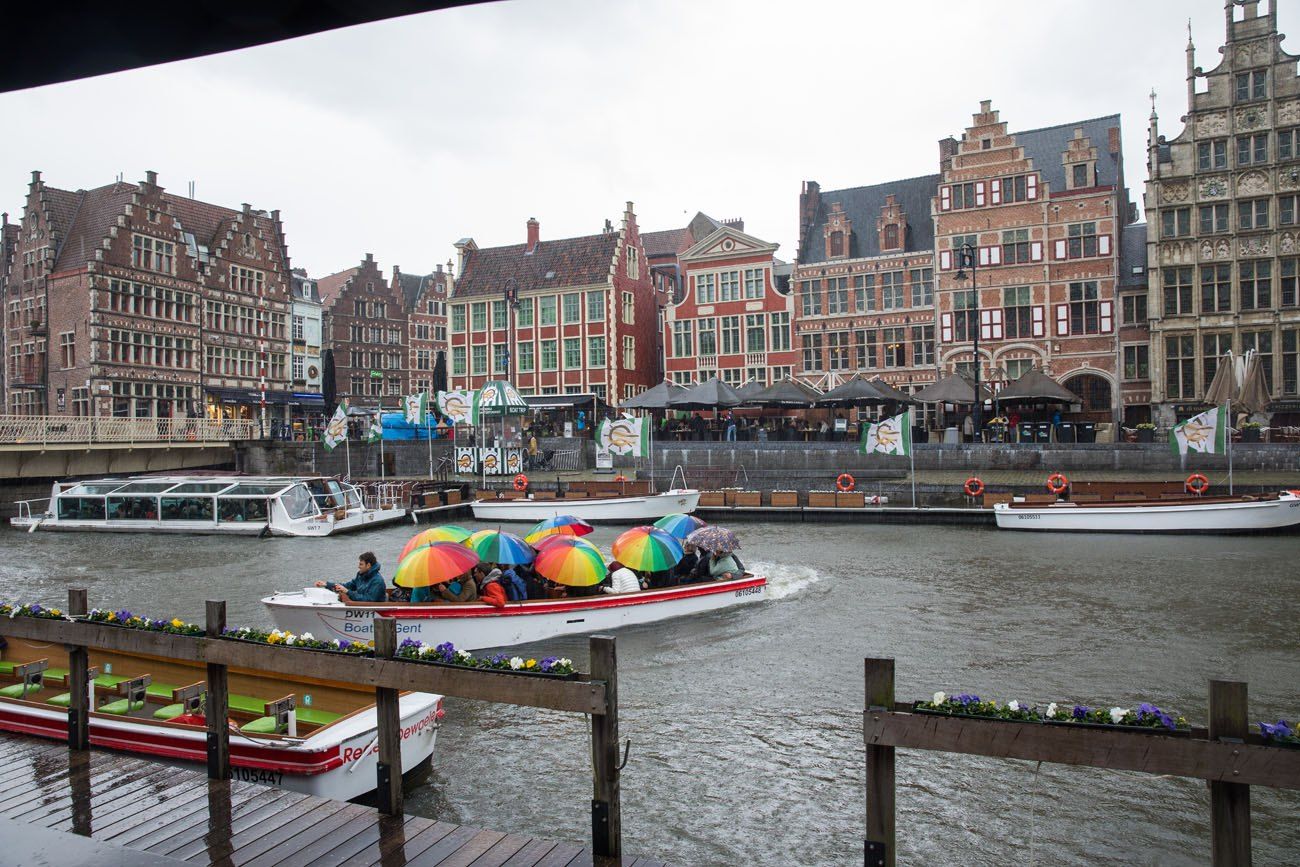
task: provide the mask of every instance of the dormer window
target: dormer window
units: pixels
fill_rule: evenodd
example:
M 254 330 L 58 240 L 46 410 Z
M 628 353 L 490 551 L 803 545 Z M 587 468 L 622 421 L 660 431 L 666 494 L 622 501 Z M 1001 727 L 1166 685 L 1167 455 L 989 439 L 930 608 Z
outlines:
M 1089 173 L 1087 164 L 1076 164 L 1072 166 L 1072 188 L 1085 188 L 1090 186 L 1088 177 Z
M 895 224 L 890 223 L 884 226 L 882 241 L 882 248 L 888 250 L 898 249 L 901 245 L 899 243 L 899 227 Z
M 829 237 L 829 246 L 828 255 L 831 257 L 840 257 L 845 254 L 844 247 L 844 237 L 842 232 L 838 231 L 833 231 Z
M 852 222 L 845 213 L 842 203 L 834 202 L 831 206 L 826 225 L 823 230 L 823 236 L 826 258 L 843 258 L 850 255 Z

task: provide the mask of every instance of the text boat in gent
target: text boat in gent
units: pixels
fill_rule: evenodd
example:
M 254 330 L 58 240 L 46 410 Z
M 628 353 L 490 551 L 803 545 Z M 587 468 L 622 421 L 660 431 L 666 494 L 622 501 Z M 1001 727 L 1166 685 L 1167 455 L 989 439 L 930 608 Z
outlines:
M 748 574 L 739 579 L 701 583 L 629 593 L 558 599 L 539 599 L 507 603 L 502 609 L 480 602 L 436 604 L 341 602 L 333 592 L 321 587 L 281 593 L 262 599 L 278 628 L 297 634 L 309 632 L 316 638 L 367 641 L 373 639 L 373 620 L 377 613 L 396 618 L 399 639 L 411 639 L 434 645 L 448 642 L 463 650 L 503 647 L 545 640 L 560 635 L 593 633 L 623 626 L 647 623 L 759 601 L 767 598 L 767 578 Z
M 650 523 L 669 514 L 691 514 L 698 506 L 700 492 L 695 489 L 672 489 L 666 492 L 627 496 L 612 495 L 557 499 L 478 499 L 471 505 L 475 520 L 487 522 L 536 522 L 562 513 L 593 523 Z
M 230 758 L 233 777 L 337 800 L 357 798 L 375 788 L 378 751 L 377 716 L 372 688 L 318 680 L 297 682 L 291 677 L 231 669 L 228 676 L 230 715 Z M 142 655 L 90 650 L 90 665 L 96 670 L 88 731 L 93 746 L 156 757 L 180 765 L 204 766 L 207 759 L 206 722 L 178 699 L 186 695 L 201 715 L 204 665 Z M 68 738 L 68 676 L 66 651 L 61 647 L 10 638 L 0 672 L 0 729 L 60 740 Z M 441 695 L 407 692 L 399 696 L 402 766 L 415 775 L 423 773 L 432 756 L 443 711 Z M 296 708 L 267 717 L 267 705 L 292 697 Z
M 1223 534 L 1285 531 L 1300 526 L 1300 491 L 1283 491 L 1277 494 L 1237 497 L 1190 497 L 1186 499 L 1127 502 L 1060 502 L 1045 505 L 1016 502 L 995 504 L 994 509 L 997 526 L 1003 529 L 1041 531 L 1078 531 L 1082 532 Z
M 18 501 L 18 516 L 11 519 L 12 526 L 34 530 L 296 536 L 319 537 L 371 527 L 403 519 L 406 511 L 397 485 L 381 485 L 371 492 L 328 477 L 283 477 L 197 474 L 169 476 L 141 476 L 54 483 L 50 499 Z

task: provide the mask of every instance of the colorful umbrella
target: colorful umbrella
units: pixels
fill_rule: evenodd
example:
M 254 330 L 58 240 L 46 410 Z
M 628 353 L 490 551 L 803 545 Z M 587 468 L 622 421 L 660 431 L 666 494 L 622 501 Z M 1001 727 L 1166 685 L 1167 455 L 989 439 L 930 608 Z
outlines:
M 557 515 L 552 518 L 543 520 L 534 526 L 524 538 L 530 544 L 535 546 L 542 539 L 555 535 L 584 536 L 592 532 L 594 528 L 591 524 L 574 516 L 564 515 Z
M 683 551 L 680 542 L 663 530 L 655 527 L 641 526 L 626 531 L 613 542 L 612 550 L 615 560 L 631 569 L 650 572 L 663 571 L 669 569 L 683 557 Z
M 451 580 L 465 574 L 480 562 L 479 555 L 461 544 L 450 542 L 434 542 L 417 548 L 399 562 L 393 581 L 400 586 L 407 587 L 431 586 Z
M 717 526 L 706 526 L 689 534 L 685 540 L 703 550 L 714 553 L 723 552 L 733 552 L 740 547 L 739 539 L 733 531 Z
M 591 586 L 599 583 L 605 578 L 607 571 L 601 552 L 589 542 L 572 536 L 553 536 L 547 538 L 534 563 L 534 569 L 540 575 L 560 584 L 577 587 Z
M 667 515 L 654 522 L 654 526 L 663 530 L 680 541 L 684 540 L 691 532 L 706 526 L 706 522 L 692 515 L 676 513 Z
M 463 544 L 477 553 L 482 562 L 497 564 L 526 564 L 532 562 L 535 555 L 533 549 L 519 536 L 497 530 L 481 530 L 472 534 Z
M 437 542 L 446 542 L 461 543 L 470 537 L 471 533 L 465 528 L 454 525 L 441 525 L 424 530 L 410 539 L 402 550 L 398 558 L 399 563 L 412 551 L 419 546 Z

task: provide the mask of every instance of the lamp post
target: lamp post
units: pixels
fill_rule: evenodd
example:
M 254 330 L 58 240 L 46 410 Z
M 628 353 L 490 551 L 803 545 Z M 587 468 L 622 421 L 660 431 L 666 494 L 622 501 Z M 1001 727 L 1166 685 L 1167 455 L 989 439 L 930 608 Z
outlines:
M 970 267 L 971 295 L 974 305 L 973 309 L 974 317 L 972 338 L 973 345 L 974 387 L 973 433 L 976 442 L 982 439 L 982 419 L 983 403 L 980 391 L 981 365 L 979 357 L 980 315 L 980 307 L 976 280 L 977 260 L 975 248 L 969 244 L 963 244 L 958 252 L 958 270 L 955 276 L 956 280 L 966 280 L 966 268 Z
M 505 282 L 503 289 L 504 302 L 506 306 L 507 324 L 507 345 L 505 349 L 505 370 L 506 380 L 513 384 L 514 377 L 512 368 L 513 358 L 511 348 L 514 344 L 515 317 L 514 312 L 518 307 L 518 285 L 515 277 L 509 277 Z

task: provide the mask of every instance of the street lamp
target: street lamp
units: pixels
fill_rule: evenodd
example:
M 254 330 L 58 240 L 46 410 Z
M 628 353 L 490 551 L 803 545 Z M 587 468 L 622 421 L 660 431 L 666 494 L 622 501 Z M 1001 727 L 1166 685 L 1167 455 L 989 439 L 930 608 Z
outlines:
M 513 358 L 511 348 L 514 344 L 514 337 L 515 319 L 514 312 L 518 307 L 518 285 L 515 277 L 508 277 L 503 288 L 504 301 L 506 305 L 507 323 L 507 345 L 504 351 L 505 370 L 506 380 L 514 385 L 514 378 L 512 368 Z
M 955 280 L 965 280 L 967 276 L 965 269 L 970 267 L 971 295 L 973 302 L 973 327 L 972 331 L 973 347 L 974 387 L 973 435 L 976 441 L 982 440 L 982 416 L 983 404 L 980 388 L 981 363 L 979 358 L 980 308 L 976 281 L 977 259 L 974 246 L 966 243 L 957 251 L 958 269 Z

